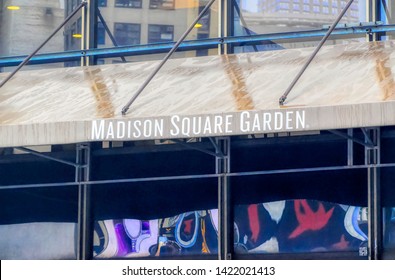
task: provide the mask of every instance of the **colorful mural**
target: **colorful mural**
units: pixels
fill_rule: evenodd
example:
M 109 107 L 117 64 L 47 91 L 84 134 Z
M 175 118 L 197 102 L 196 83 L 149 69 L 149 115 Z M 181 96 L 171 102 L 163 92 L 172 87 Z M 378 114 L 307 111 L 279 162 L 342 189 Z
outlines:
M 359 207 L 309 200 L 288 200 L 248 205 L 236 205 L 234 211 L 234 244 L 235 252 L 239 254 L 262 253 L 324 252 L 329 251 L 357 251 L 362 256 L 367 255 L 367 209 Z M 211 254 L 216 254 L 218 249 L 218 213 L 216 209 L 183 213 L 173 217 L 154 220 L 138 220 L 130 219 L 98 221 L 95 225 L 95 239 L 94 254 L 95 258 L 123 258 L 157 256 Z
M 121 258 L 155 256 L 189 255 L 206 254 L 213 254 L 217 253 L 218 220 L 217 210 L 211 210 L 196 211 L 184 213 L 173 217 L 154 220 L 137 220 L 131 219 L 99 221 L 95 223 L 94 244 L 94 256 L 97 258 Z
M 395 207 L 391 208 L 385 208 L 384 229 L 384 246 L 386 249 L 390 249 L 394 250 L 395 248 Z
M 235 206 L 235 249 L 237 253 L 291 253 L 337 251 L 360 251 L 362 256 L 367 253 L 367 212 L 366 208 L 309 200 L 289 200 L 266 203 Z

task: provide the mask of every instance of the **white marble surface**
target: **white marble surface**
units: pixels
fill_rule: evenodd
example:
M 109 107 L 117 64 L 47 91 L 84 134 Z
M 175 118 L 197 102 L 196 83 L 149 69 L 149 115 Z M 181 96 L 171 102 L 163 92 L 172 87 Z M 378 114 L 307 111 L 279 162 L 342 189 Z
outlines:
M 350 106 L 388 103 L 385 110 L 393 112 L 395 96 L 394 74 L 395 56 L 394 52 L 395 42 L 360 43 L 324 47 L 292 91 L 283 108 L 277 102 L 314 49 L 308 48 L 222 56 L 217 56 L 170 60 L 158 74 L 132 106 L 126 116 L 121 116 L 121 110 L 159 62 L 147 62 L 74 68 L 28 71 L 21 71 L 0 90 L 0 126 L 17 125 L 19 130 L 24 125 L 36 125 L 74 122 L 78 123 L 98 119 L 125 119 L 151 117 L 163 117 L 175 115 L 195 115 L 239 112 L 245 110 L 263 111 L 267 110 L 308 109 L 329 107 L 325 111 L 335 111 L 337 106 Z M 380 115 L 377 125 L 395 124 L 390 120 L 382 120 L 387 117 Z M 332 125 L 322 123 L 323 127 L 337 128 Z M 5 77 L 7 73 L 1 73 L 0 80 Z

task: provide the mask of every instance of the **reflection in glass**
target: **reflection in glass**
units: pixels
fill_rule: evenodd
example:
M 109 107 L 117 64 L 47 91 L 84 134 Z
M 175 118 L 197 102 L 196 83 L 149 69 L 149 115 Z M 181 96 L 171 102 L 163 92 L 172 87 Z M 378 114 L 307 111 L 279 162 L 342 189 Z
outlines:
M 60 0 L 56 1 L 38 0 L 31 1 L 29 0 L 0 0 L 0 56 L 7 56 L 26 55 L 32 52 L 45 41 L 50 34 L 64 21 L 65 17 L 73 11 L 79 4 L 81 0 Z M 81 49 L 81 41 L 82 37 L 81 26 L 82 24 L 80 12 L 74 18 L 65 25 L 38 53 L 44 53 L 61 52 L 65 50 L 76 50 Z M 59 67 L 68 66 L 76 63 L 65 63 L 34 66 L 27 66 L 22 69 L 37 68 Z M 11 5 L 19 8 L 17 9 L 7 9 Z
M 174 9 L 175 1 L 176 0 L 150 0 L 150 9 Z
M 235 227 L 234 240 L 235 252 L 239 254 L 258 253 L 295 253 L 356 251 L 361 256 L 367 256 L 367 208 L 343 205 L 333 203 L 302 199 L 304 200 L 292 200 L 246 205 L 235 206 Z
M 94 258 L 116 258 L 153 257 L 216 254 L 218 249 L 218 212 L 215 208 L 211 210 L 195 211 L 180 214 L 176 216 L 151 220 L 123 219 L 98 221 L 95 224 L 94 237 Z
M 244 35 L 265 34 L 314 30 L 325 29 L 334 22 L 348 1 L 343 0 L 245 0 L 237 0 L 235 6 L 235 14 L 234 23 L 235 35 Z M 259 46 L 236 48 L 235 52 L 245 52 L 271 50 L 286 48 L 315 47 L 321 38 L 319 38 L 314 41 L 300 42 L 300 39 L 294 41 L 279 42 L 267 41 Z M 355 0 L 339 24 L 357 24 L 361 22 L 367 22 L 366 15 L 366 1 Z M 330 40 L 326 44 L 333 44 L 346 43 L 362 36 L 350 36 L 348 39 Z
M 389 253 L 393 256 L 394 259 L 395 255 L 395 207 L 391 208 L 385 208 L 384 211 L 384 252 Z
M 39 223 L 30 223 L 16 224 L 0 225 L 0 259 L 23 259 L 27 260 L 40 259 L 76 259 L 76 242 L 77 238 L 76 233 L 76 223 L 59 223 L 41 222 Z
M 155 25 L 152 24 L 148 25 L 148 43 L 165 42 L 173 41 L 174 26 L 172 25 Z
M 238 1 L 242 16 L 247 24 L 245 27 L 249 28 L 254 32 L 258 34 L 285 32 L 300 30 L 320 29 L 325 25 L 331 24 L 349 1 L 343 0 L 252 0 L 240 0 Z M 353 23 L 365 21 L 365 1 L 355 0 L 343 18 L 342 23 Z
M 134 8 L 141 8 L 142 6 L 142 0 L 115 0 L 115 7 L 119 7 Z
M 163 43 L 176 41 L 185 32 L 208 2 L 207 0 L 151 0 L 149 1 L 142 1 L 140 9 L 126 9 L 118 8 L 121 2 L 115 2 L 115 7 L 110 1 L 106 7 L 100 7 L 100 12 L 111 33 L 115 37 L 117 45 L 125 45 Z M 185 40 L 193 40 L 218 37 L 218 3 L 215 3 L 207 14 L 198 22 L 189 35 Z M 197 51 L 179 52 L 175 53 L 173 57 L 186 57 L 201 55 L 217 54 L 218 50 L 202 50 Z M 157 60 L 162 58 L 166 55 L 162 53 L 149 55 L 131 57 L 127 57 L 127 61 Z M 98 47 L 113 47 L 109 34 L 105 33 L 105 40 L 100 39 L 100 42 L 106 42 Z M 140 30 L 126 30 L 126 27 L 120 30 L 119 24 L 140 26 Z M 122 60 L 105 59 L 106 63 L 118 62 Z
M 0 1 L 1 6 L 0 17 L 0 56 L 6 56 L 27 54 L 31 52 L 43 42 L 60 24 L 64 20 L 65 10 L 65 1 L 51 1 L 37 0 L 33 1 L 25 0 L 8 0 L 6 1 Z M 60 31 L 46 46 L 42 51 L 51 52 L 64 50 L 63 33 Z M 20 8 L 16 10 L 6 9 L 12 5 Z
M 114 36 L 116 41 L 120 46 L 125 45 L 135 45 L 140 44 L 140 39 L 141 29 L 140 24 L 126 23 L 115 23 L 114 28 Z

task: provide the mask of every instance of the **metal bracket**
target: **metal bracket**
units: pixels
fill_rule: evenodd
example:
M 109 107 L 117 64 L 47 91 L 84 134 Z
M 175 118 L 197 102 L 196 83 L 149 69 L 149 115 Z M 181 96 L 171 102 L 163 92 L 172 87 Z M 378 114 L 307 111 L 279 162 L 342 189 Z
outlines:
M 218 152 L 217 146 L 213 146 L 216 147 L 216 152 L 212 152 L 212 151 L 201 148 L 191 145 L 190 145 L 183 141 L 178 139 L 171 139 L 170 141 L 174 142 L 175 143 L 179 144 L 190 149 L 196 150 L 210 155 L 216 157 L 222 157 L 224 156 L 222 153 Z M 211 137 L 210 139 L 209 137 L 210 141 L 212 141 Z
M 374 144 L 370 141 L 362 140 L 349 135 L 340 131 L 336 130 L 327 130 L 333 134 L 337 135 L 346 139 L 351 140 L 354 142 L 364 146 L 368 148 L 374 148 Z M 360 130 L 364 131 L 363 129 Z M 365 131 L 364 134 L 366 133 Z
M 365 137 L 365 141 L 368 145 L 366 146 L 369 148 L 374 148 L 375 146 L 375 145 L 372 139 L 368 133 L 368 129 L 366 128 L 361 128 L 361 130 L 363 133 Z
M 54 161 L 61 163 L 78 168 L 78 167 L 82 168 L 86 167 L 84 165 L 80 165 L 77 163 L 72 162 L 56 158 L 52 157 L 30 149 L 22 147 L 17 147 L 13 148 L 15 149 L 32 154 L 39 157 Z
M 225 157 L 225 156 L 223 152 L 216 141 L 213 137 L 209 137 L 210 142 L 211 142 L 214 147 L 216 152 L 216 156 L 221 158 Z

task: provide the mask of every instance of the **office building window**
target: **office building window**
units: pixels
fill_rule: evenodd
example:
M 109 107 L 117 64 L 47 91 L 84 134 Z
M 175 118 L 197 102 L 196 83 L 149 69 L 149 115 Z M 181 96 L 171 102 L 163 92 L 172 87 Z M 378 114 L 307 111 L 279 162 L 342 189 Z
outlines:
M 105 29 L 102 23 L 102 22 L 99 21 L 98 23 L 97 36 L 97 43 L 100 44 L 105 44 Z
M 116 42 L 120 45 L 133 45 L 140 44 L 140 36 L 141 28 L 140 24 L 122 23 L 115 23 L 114 28 L 114 36 L 116 40 Z
M 149 8 L 152 9 L 174 9 L 174 0 L 150 0 L 150 4 Z
M 149 25 L 148 28 L 148 43 L 164 42 L 173 41 L 174 27 L 175 26 L 169 25 Z
M 142 8 L 142 0 L 115 0 L 115 7 L 119 7 L 134 8 Z
M 107 5 L 107 0 L 99 0 L 98 5 L 100 7 L 106 7 Z

